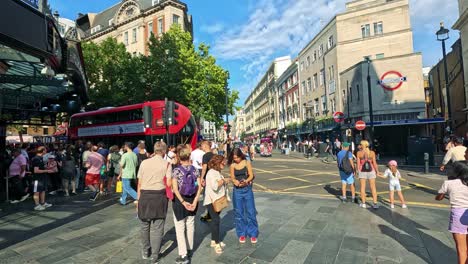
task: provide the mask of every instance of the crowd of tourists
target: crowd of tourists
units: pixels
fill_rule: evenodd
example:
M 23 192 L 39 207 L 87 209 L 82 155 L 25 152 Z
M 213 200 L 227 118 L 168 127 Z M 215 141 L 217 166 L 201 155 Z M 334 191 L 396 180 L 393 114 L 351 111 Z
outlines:
M 232 200 L 234 211 L 234 221 L 239 243 L 246 243 L 248 238 L 252 244 L 256 244 L 259 233 L 252 187 L 254 175 L 251 163 L 251 154 L 248 146 L 242 146 L 231 149 L 230 146 L 220 153 L 209 141 L 200 141 L 193 151 L 190 145 L 167 146 L 163 141 L 156 142 L 152 155 L 145 150 L 145 141 L 139 141 L 136 146 L 129 142 L 125 142 L 122 147 L 115 145 L 107 149 L 103 143 L 93 144 L 89 142 L 82 144 L 78 141 L 76 145 L 24 146 L 10 150 L 14 160 L 10 163 L 10 182 L 12 187 L 13 203 L 25 201 L 31 193 L 34 198 L 34 210 L 42 211 L 53 205 L 46 202 L 46 193 L 53 195 L 61 194 L 65 196 L 76 195 L 78 191 L 85 188 L 91 192 L 89 199 L 93 201 L 114 191 L 120 192 L 119 204 L 125 206 L 129 197 L 136 206 L 141 230 L 142 258 L 151 260 L 158 264 L 165 223 L 168 212 L 168 206 L 172 205 L 172 216 L 176 232 L 179 256 L 175 263 L 189 263 L 194 248 L 195 218 L 198 210 L 206 210 L 206 214 L 200 219 L 210 225 L 211 237 L 210 245 L 217 254 L 221 254 L 226 248 L 220 229 L 222 219 L 220 215 L 231 199 L 229 195 L 229 186 L 232 186 Z M 229 170 L 222 172 L 225 166 L 229 166 Z

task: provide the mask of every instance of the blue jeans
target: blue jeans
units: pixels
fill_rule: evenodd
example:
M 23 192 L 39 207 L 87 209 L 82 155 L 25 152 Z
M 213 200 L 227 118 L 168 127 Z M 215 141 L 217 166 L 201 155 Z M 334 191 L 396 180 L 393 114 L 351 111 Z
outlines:
M 233 203 L 235 215 L 235 222 L 236 232 L 238 237 L 243 236 L 253 237 L 257 237 L 259 232 L 258 229 L 258 225 L 256 217 L 256 210 L 255 206 L 254 197 L 251 185 L 243 188 L 233 188 Z
M 122 195 L 120 199 L 121 204 L 125 204 L 126 202 L 127 195 L 129 195 L 134 199 L 136 200 L 137 198 L 137 194 L 135 190 L 131 187 L 131 179 L 122 179 Z

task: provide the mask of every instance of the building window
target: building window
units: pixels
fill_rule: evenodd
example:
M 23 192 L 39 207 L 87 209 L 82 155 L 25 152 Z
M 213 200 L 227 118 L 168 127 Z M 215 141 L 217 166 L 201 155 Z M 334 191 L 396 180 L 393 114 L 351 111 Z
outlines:
M 314 50 L 313 58 L 313 62 L 315 62 L 317 59 L 317 52 L 318 51 Z
M 152 4 L 153 6 L 159 4 L 160 2 L 160 0 L 152 0 Z
M 307 57 L 307 62 L 306 67 L 307 69 L 310 65 L 310 56 Z
M 160 35 L 164 33 L 163 24 L 163 19 L 161 18 L 159 19 L 158 20 L 158 34 Z
M 324 83 L 324 77 L 325 73 L 324 75 L 324 69 L 323 69 L 321 70 L 320 71 L 320 78 L 319 79 L 320 85 L 321 87 Z
M 314 100 L 314 111 L 317 116 L 319 113 L 319 99 L 317 98 L 315 99 Z
M 48 135 L 49 133 L 49 129 L 47 128 L 43 128 L 43 135 Z
M 128 31 L 127 31 L 125 32 L 124 33 L 124 45 L 128 45 L 129 43 L 128 35 Z
M 383 33 L 383 23 L 381 22 L 376 22 L 378 23 L 374 23 L 374 34 L 377 35 L 382 35 Z
M 304 67 L 304 62 L 302 61 L 300 65 L 300 70 L 303 71 Z
M 153 23 L 151 22 L 149 23 L 148 24 L 148 38 L 149 38 L 154 34 L 153 31 Z
M 94 27 L 91 29 L 91 34 L 93 34 L 101 30 L 101 25 L 98 25 Z
M 329 67 L 329 80 L 333 80 L 334 78 L 334 65 L 333 65 Z
M 311 78 L 308 78 L 307 83 L 307 90 L 310 91 L 311 91 Z
M 370 24 L 366 24 L 361 26 L 362 37 L 365 38 L 370 36 Z
M 314 90 L 318 88 L 318 79 L 317 74 L 314 74 L 313 77 L 313 88 Z
M 331 112 L 334 113 L 336 112 L 336 108 L 335 99 L 332 99 L 330 100 Z
M 322 109 L 321 107 L 322 112 L 325 112 L 326 110 L 326 104 L 327 104 L 325 95 L 322 95 L 321 98 Z
M 305 95 L 306 91 L 306 85 L 304 80 L 302 83 L 302 94 Z
M 108 25 L 111 26 L 113 25 L 114 21 L 114 19 L 110 19 L 108 22 Z
M 136 43 L 137 41 L 137 28 L 133 28 L 135 29 L 132 29 L 132 43 Z
M 353 97 L 352 96 L 352 87 L 349 86 L 349 82 L 347 80 L 347 86 L 349 90 L 349 92 L 348 93 L 350 102 L 352 102 Z
M 323 46 L 323 44 L 320 44 L 319 48 L 319 52 L 318 56 L 321 57 L 322 56 L 324 51 Z
M 384 57 L 384 53 L 378 53 L 380 54 L 376 54 L 376 59 L 383 59 Z
M 328 49 L 330 49 L 334 46 L 334 42 L 333 35 L 329 37 L 328 40 Z
M 180 17 L 179 16 L 174 14 L 173 17 L 173 24 L 179 24 L 179 19 Z

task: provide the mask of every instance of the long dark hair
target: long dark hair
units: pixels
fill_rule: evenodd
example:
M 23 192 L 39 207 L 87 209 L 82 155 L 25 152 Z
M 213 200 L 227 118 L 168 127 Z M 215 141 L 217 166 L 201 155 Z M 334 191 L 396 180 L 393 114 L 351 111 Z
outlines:
M 244 154 L 240 148 L 237 147 L 235 148 L 231 151 L 228 159 L 228 163 L 229 165 L 233 163 L 233 159 L 234 155 L 238 157 L 242 160 L 245 160 L 246 158 L 245 154 Z
M 458 161 L 453 163 L 453 173 L 456 178 L 461 180 L 464 185 L 468 186 L 468 161 Z

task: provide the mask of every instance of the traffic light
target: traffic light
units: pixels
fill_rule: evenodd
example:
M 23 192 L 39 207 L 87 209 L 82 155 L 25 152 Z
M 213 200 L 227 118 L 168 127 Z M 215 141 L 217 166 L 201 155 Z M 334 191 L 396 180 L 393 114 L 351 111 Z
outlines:
M 178 123 L 179 112 L 178 114 L 179 105 L 173 101 L 168 101 L 166 106 L 165 113 L 166 114 L 165 116 L 167 119 L 167 124 L 170 125 L 177 125 Z

